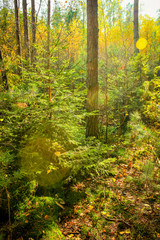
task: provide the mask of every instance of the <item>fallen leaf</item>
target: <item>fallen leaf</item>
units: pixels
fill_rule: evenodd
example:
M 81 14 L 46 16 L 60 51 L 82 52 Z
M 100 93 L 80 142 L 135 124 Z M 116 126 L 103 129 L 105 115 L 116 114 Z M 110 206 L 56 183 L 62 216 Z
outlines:
M 49 216 L 47 215 L 45 215 L 44 219 L 47 220 L 49 219 Z
M 125 234 L 130 234 L 130 232 L 131 234 L 130 229 L 126 229 L 125 231 L 118 232 L 122 235 Z

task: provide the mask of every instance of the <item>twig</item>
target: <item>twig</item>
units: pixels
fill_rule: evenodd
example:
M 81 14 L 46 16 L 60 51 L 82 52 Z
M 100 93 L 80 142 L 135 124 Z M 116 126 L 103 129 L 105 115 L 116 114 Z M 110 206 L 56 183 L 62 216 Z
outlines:
M 39 8 L 36 15 L 36 19 L 39 19 L 38 18 L 39 12 L 41 7 L 42 1 L 43 0 L 40 0 Z M 36 21 L 37 21 L 38 20 L 36 20 Z
M 102 215 L 102 217 L 108 221 L 121 222 L 125 224 L 129 227 L 131 227 L 131 225 L 127 222 L 122 219 L 118 219 L 114 218 L 113 219 L 105 217 Z
M 56 205 L 57 205 L 63 209 L 64 211 L 64 208 L 61 204 L 56 201 L 55 200 Z
M 0 233 L 6 231 L 14 231 L 12 230 L 21 225 L 21 223 L 17 222 L 16 222 L 11 225 L 7 224 L 4 226 L 0 228 Z

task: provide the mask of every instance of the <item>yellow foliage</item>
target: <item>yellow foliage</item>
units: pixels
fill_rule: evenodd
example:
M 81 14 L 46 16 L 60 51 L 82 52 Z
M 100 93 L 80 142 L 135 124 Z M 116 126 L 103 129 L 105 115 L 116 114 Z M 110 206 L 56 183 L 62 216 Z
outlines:
M 82 33 L 83 35 L 81 28 L 80 29 L 80 24 L 79 20 L 75 19 L 74 19 L 70 25 L 69 28 L 69 33 L 70 33 L 67 38 L 68 47 L 69 49 L 68 48 L 69 53 L 69 57 L 73 57 L 75 61 L 76 60 L 77 60 L 81 49 L 82 37 L 83 37 Z
M 140 26 L 140 37 L 142 37 L 146 39 L 148 43 L 146 48 L 142 51 L 146 52 L 151 51 L 152 53 L 152 55 L 156 55 L 157 53 L 156 51 L 159 46 L 160 32 L 160 26 L 157 25 L 155 20 L 154 19 L 149 17 L 150 16 L 144 16 L 146 17 L 141 17 L 141 22 L 142 22 Z
M 55 155 L 59 157 L 61 154 L 60 152 L 55 152 Z

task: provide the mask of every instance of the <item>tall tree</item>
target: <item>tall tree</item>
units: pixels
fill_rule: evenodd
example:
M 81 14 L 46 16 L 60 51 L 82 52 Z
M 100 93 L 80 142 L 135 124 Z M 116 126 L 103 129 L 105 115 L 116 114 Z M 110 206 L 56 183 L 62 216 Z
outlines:
M 27 8 L 27 1 L 25 0 L 23 0 L 23 17 L 24 33 L 24 43 L 25 55 L 25 59 L 28 60 L 29 58 L 29 38 L 28 27 L 28 23 Z
M 15 11 L 15 15 L 16 29 L 16 33 L 17 47 L 17 53 L 20 57 L 21 55 L 21 47 L 20 38 L 20 34 L 19 19 L 19 10 L 17 0 L 14 0 Z
M 139 38 L 139 21 L 138 17 L 139 19 L 139 13 L 138 15 L 139 9 L 138 4 L 139 6 L 139 0 L 134 0 L 134 50 L 135 54 L 138 54 L 139 53 L 139 49 L 136 48 L 136 43 Z
M 0 69 L 1 75 L 0 80 L 2 81 L 0 81 L 2 84 L 4 90 L 8 90 L 9 89 L 8 85 L 8 81 L 6 71 L 4 67 L 3 58 L 1 48 L 0 49 Z
M 0 85 L 2 85 L 2 89 L 4 90 L 8 90 L 9 89 L 8 84 L 8 80 L 6 70 L 4 64 L 3 56 L 2 53 L 2 49 L 0 45 Z M 3 0 L 3 4 L 2 6 L 3 10 L 2 14 L 3 16 L 3 20 L 1 24 L 2 24 L 1 27 L 3 31 L 2 30 L 3 36 L 4 34 L 6 38 L 7 30 L 7 21 L 8 9 L 9 7 L 8 2 L 7 0 Z
M 87 86 L 88 90 L 87 97 L 87 112 L 90 113 L 98 110 L 98 91 L 99 87 L 98 80 L 98 4 L 97 0 L 87 0 Z M 93 136 L 97 137 L 98 139 L 98 116 L 97 114 L 93 114 L 87 117 L 86 136 L 86 137 Z
M 104 29 L 104 33 L 105 49 L 105 65 L 106 69 L 105 82 L 105 106 L 106 122 L 106 131 L 105 138 L 107 144 L 108 141 L 108 120 L 109 116 L 108 111 L 108 72 L 107 74 L 108 68 L 108 51 L 107 36 L 107 29 L 105 16 L 104 9 L 102 9 L 103 17 Z
M 32 17 L 32 43 L 31 58 L 31 63 L 33 64 L 35 60 L 36 50 L 35 46 L 36 42 L 36 19 L 35 4 L 35 0 L 31 0 Z
M 51 103 L 51 86 L 50 71 L 50 30 L 51 14 L 51 5 L 50 0 L 48 0 L 48 18 L 47 23 L 48 29 L 47 44 L 48 60 L 48 71 L 49 77 L 48 75 L 49 79 L 49 90 L 48 88 L 49 94 L 49 100 Z

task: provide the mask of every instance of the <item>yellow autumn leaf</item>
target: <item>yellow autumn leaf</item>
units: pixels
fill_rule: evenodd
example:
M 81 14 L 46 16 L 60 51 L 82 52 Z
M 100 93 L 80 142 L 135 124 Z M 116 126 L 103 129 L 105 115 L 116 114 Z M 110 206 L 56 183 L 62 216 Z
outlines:
M 124 232 L 127 234 L 130 234 L 130 232 L 131 234 L 130 229 L 128 229 Z
M 125 234 L 130 234 L 130 232 L 131 234 L 130 229 L 126 229 L 125 231 L 118 232 L 122 235 Z
M 59 152 L 55 152 L 55 155 L 59 157 L 61 153 Z
M 93 209 L 93 206 L 89 205 L 88 209 L 89 207 L 89 210 L 91 210 Z
M 52 170 L 47 170 L 47 174 L 49 174 L 51 171 Z
M 147 40 L 145 38 L 141 38 L 137 41 L 136 45 L 137 49 L 142 50 L 145 48 L 146 48 L 147 44 Z
M 68 237 L 70 238 L 74 237 L 74 234 L 70 234 Z
M 160 237 L 160 233 L 156 233 L 158 239 Z
M 106 215 L 107 213 L 104 211 L 101 212 L 102 215 Z

